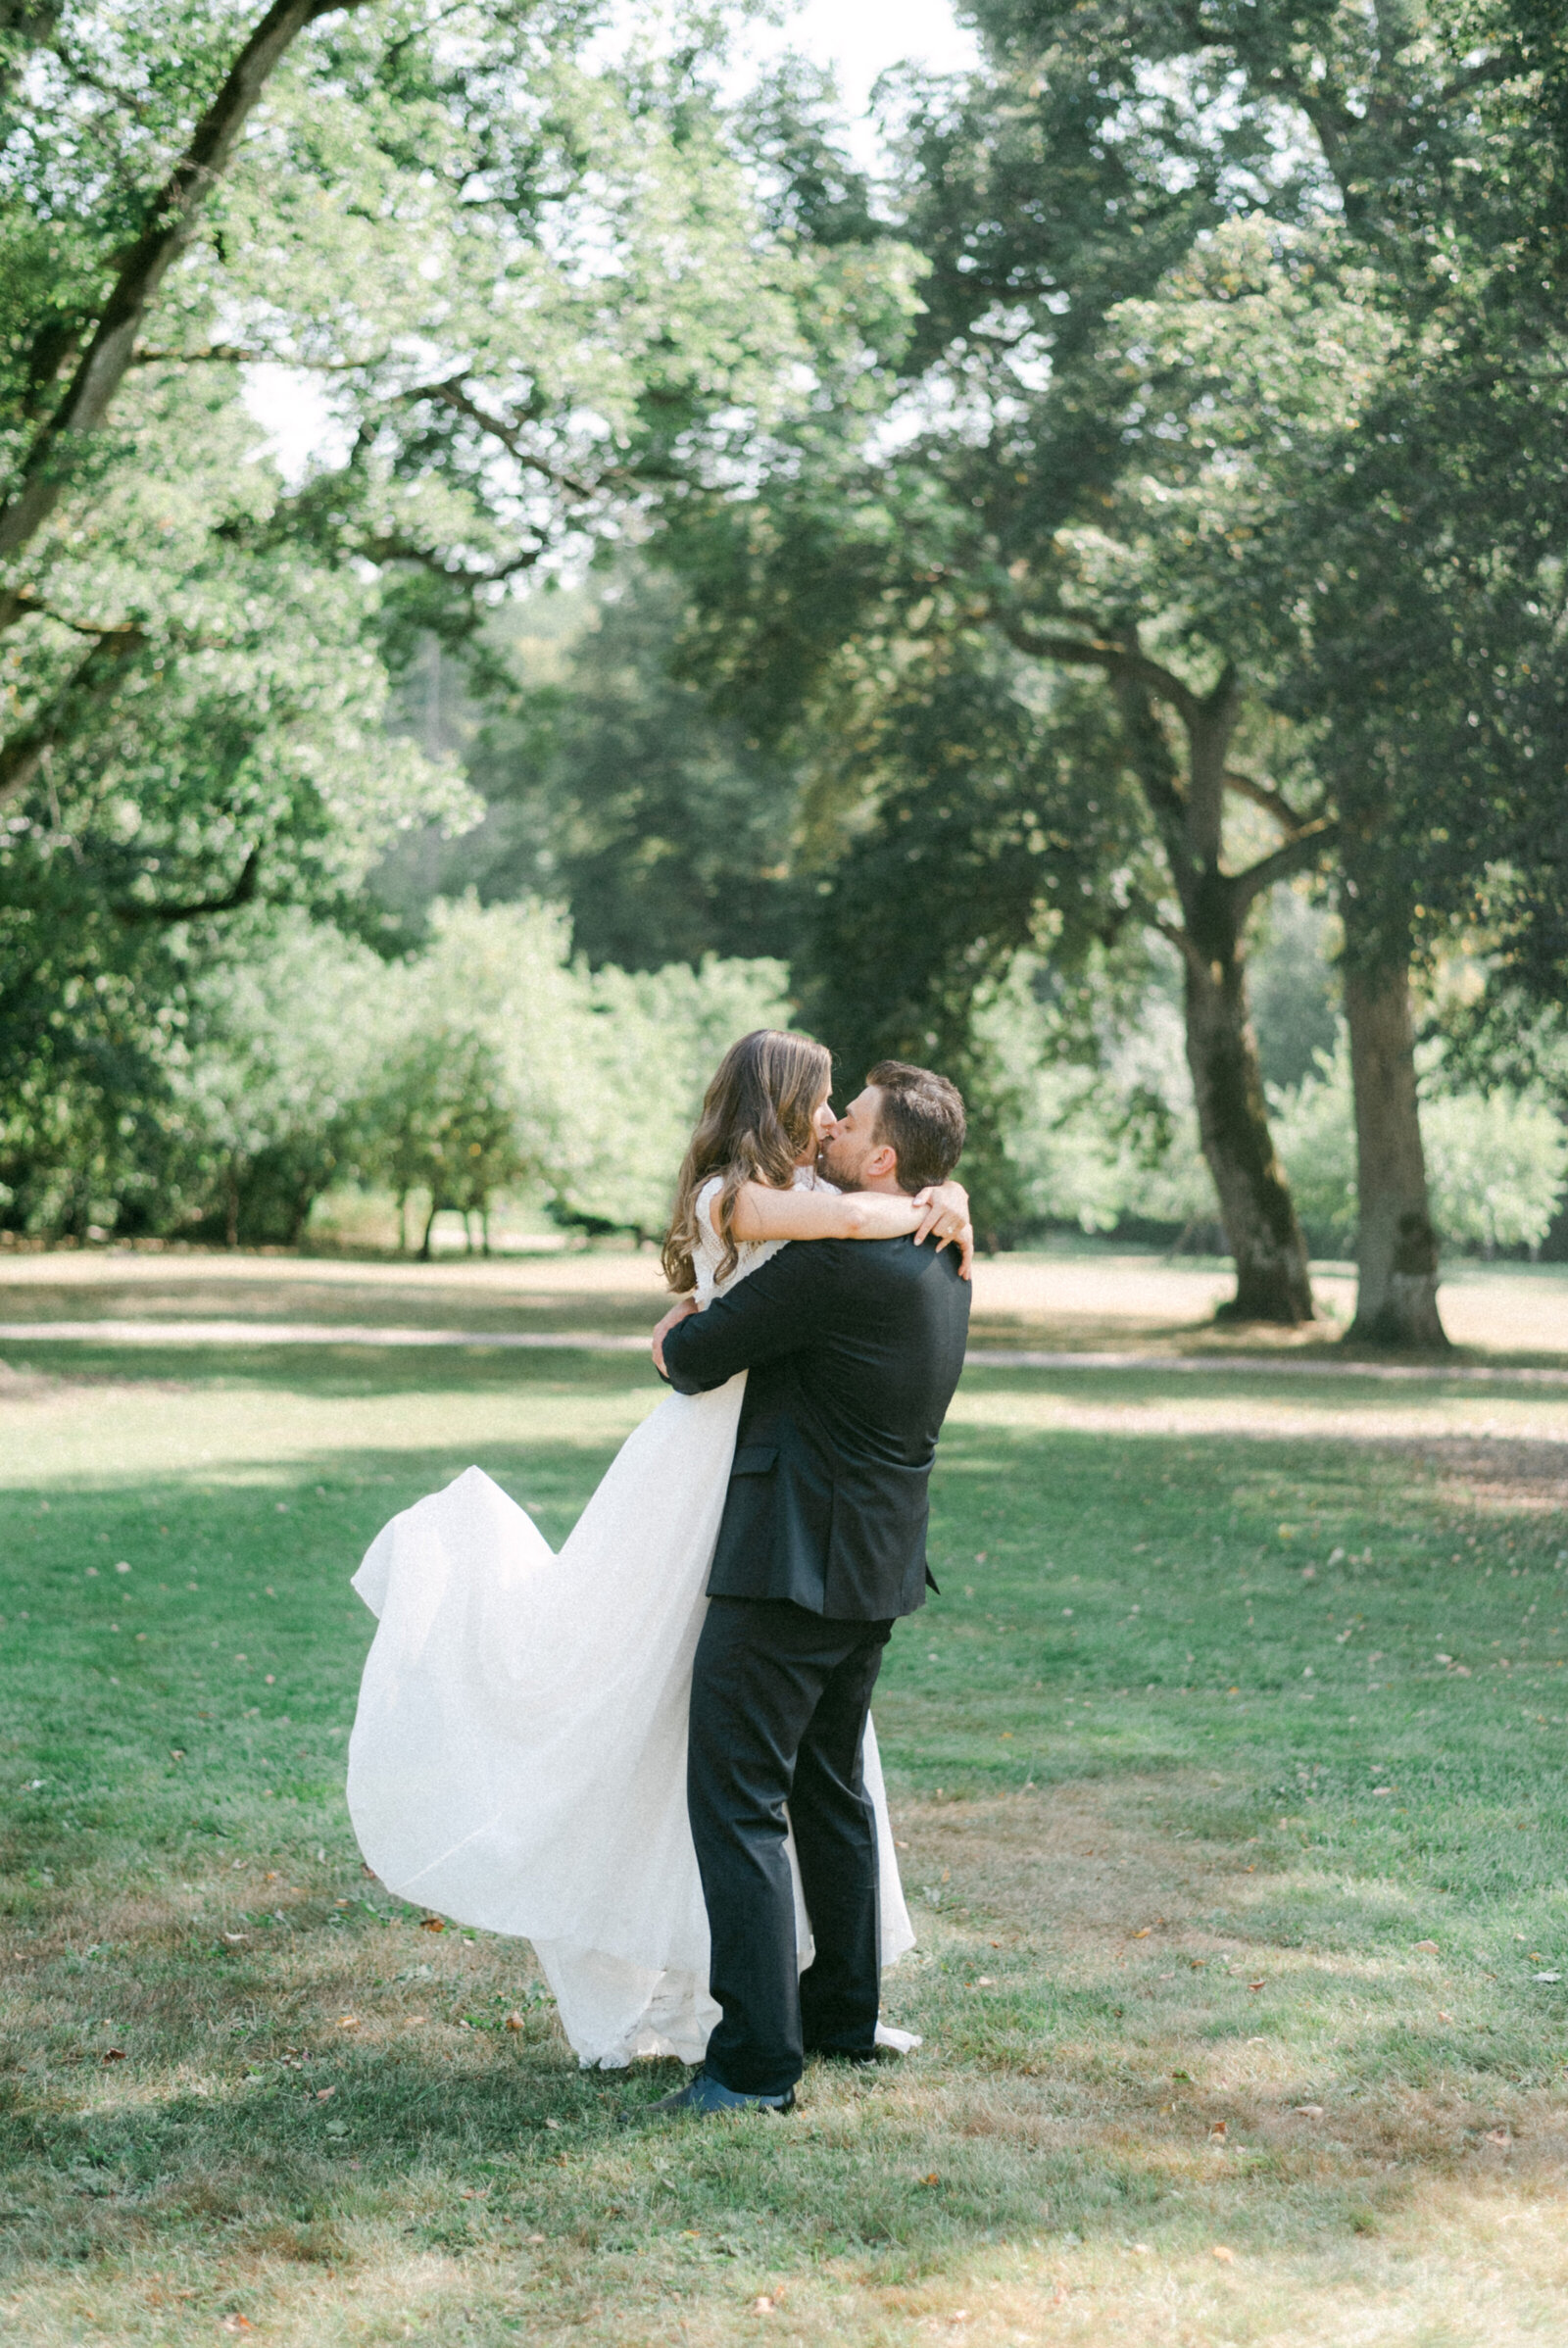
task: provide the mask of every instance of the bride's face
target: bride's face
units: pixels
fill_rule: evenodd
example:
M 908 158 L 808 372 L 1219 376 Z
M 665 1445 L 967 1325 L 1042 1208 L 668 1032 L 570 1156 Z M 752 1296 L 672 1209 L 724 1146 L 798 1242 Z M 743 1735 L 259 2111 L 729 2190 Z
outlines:
M 820 1150 L 832 1133 L 837 1122 L 831 1104 L 829 1096 L 825 1094 L 812 1112 L 811 1121 L 811 1144 L 797 1162 L 804 1166 L 814 1166 Z

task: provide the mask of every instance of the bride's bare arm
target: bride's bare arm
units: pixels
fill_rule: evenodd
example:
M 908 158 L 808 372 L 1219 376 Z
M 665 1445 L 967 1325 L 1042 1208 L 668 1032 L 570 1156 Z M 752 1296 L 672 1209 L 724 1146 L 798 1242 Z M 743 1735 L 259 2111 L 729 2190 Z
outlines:
M 934 1186 L 915 1197 L 877 1192 L 843 1193 L 804 1187 L 781 1190 L 754 1182 L 742 1185 L 735 1197 L 732 1229 L 736 1239 L 748 1242 L 837 1239 L 877 1240 L 916 1234 L 937 1237 L 939 1248 L 953 1242 L 960 1247 L 962 1272 L 967 1278 L 972 1249 L 967 1192 L 956 1182 Z

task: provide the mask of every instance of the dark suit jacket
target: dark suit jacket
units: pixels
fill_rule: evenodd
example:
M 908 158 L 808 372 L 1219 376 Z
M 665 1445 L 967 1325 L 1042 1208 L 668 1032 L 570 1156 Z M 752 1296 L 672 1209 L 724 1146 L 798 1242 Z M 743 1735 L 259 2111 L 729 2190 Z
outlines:
M 710 1595 L 785 1599 L 833 1620 L 885 1620 L 912 1612 L 925 1600 L 928 1480 L 939 1431 L 962 1366 L 971 1290 L 958 1276 L 956 1252 L 904 1240 L 797 1243 L 786 1247 L 707 1309 L 676 1325 L 663 1342 L 669 1382 L 681 1393 L 710 1392 L 743 1369 L 750 1371 L 722 1522 L 708 1589 Z

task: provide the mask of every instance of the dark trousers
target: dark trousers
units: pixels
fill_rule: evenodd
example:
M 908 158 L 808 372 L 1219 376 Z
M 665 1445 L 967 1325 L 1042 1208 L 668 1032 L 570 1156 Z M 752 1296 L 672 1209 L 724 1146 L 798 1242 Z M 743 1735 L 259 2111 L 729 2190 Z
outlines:
M 830 1621 L 787 1602 L 720 1597 L 711 1600 L 695 1656 L 690 1714 L 688 1805 L 711 1935 L 710 1990 L 723 2011 L 705 2057 L 709 2074 L 738 2093 L 779 2094 L 796 2084 L 808 2051 L 870 2052 L 879 2005 L 878 1866 L 873 1810 L 863 1785 L 860 1742 L 890 1623 Z M 798 1970 L 794 1897 L 786 1846 L 787 1801 L 814 1942 L 814 1960 L 803 1976 Z

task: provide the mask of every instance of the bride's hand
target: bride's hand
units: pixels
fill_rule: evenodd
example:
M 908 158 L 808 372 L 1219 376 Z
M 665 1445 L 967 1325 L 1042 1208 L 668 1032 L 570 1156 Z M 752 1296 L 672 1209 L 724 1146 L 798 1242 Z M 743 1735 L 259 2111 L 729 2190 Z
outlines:
M 676 1304 L 661 1321 L 653 1334 L 651 1347 L 653 1361 L 662 1378 L 667 1377 L 662 1352 L 663 1342 L 670 1330 L 685 1318 L 701 1309 L 695 1295 L 687 1295 L 679 1299 Z
M 950 1244 L 957 1245 L 960 1252 L 959 1275 L 967 1280 L 971 1275 L 974 1236 L 969 1214 L 968 1194 L 962 1185 L 950 1180 L 941 1184 L 928 1186 L 914 1196 L 913 1203 L 924 1211 L 913 1236 L 917 1245 L 932 1235 L 936 1237 L 939 1250 Z

